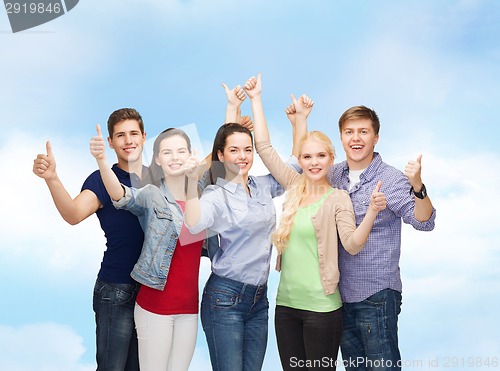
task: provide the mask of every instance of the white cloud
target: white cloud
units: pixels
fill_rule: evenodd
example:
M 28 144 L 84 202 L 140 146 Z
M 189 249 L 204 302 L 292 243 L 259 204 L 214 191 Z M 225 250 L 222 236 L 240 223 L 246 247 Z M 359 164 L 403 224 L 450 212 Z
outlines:
M 90 371 L 95 369 L 95 365 L 84 364 L 80 360 L 85 351 L 83 344 L 83 339 L 70 328 L 56 323 L 39 323 L 37 324 L 28 324 L 20 327 L 0 326 L 0 349 L 2 349 L 0 360 L 0 369 L 12 371 Z
M 428 184 L 429 194 L 437 210 L 436 229 L 428 234 L 416 232 L 410 229 L 405 230 L 406 245 L 404 249 L 405 257 L 415 265 L 436 269 L 436 273 L 442 272 L 442 268 L 447 267 L 444 271 L 469 277 L 472 273 L 480 275 L 490 272 L 500 272 L 491 262 L 499 258 L 498 249 L 500 242 L 500 223 L 494 207 L 500 199 L 495 187 L 500 181 L 500 174 L 491 170 L 491 165 L 500 162 L 500 155 L 493 153 L 480 153 L 463 155 L 451 158 L 438 157 L 431 154 L 427 156 L 426 166 L 424 170 L 424 181 Z
M 33 126 L 40 131 L 40 124 L 54 125 L 54 119 L 62 112 L 75 106 L 82 91 L 81 84 L 86 83 L 87 78 L 110 64 L 109 51 L 102 37 L 94 36 L 82 30 L 72 29 L 69 22 L 70 16 L 66 15 L 59 19 L 48 23 L 33 30 L 11 35 L 2 35 L 2 57 L 0 61 L 1 70 L 10 72 L 2 75 L 2 88 L 0 92 L 0 99 L 3 104 L 3 121 L 8 122 L 11 127 Z M 67 23 L 62 21 L 67 18 Z
M 105 246 L 105 241 L 96 216 L 92 216 L 76 226 L 70 226 L 61 218 L 55 207 L 45 182 L 32 173 L 33 160 L 37 154 L 45 151 L 45 141 L 24 132 L 16 132 L 0 148 L 0 157 L 12 159 L 4 162 L 3 173 L 9 175 L 9 181 L 3 181 L 0 185 L 4 209 L 10 211 L 0 214 L 0 234 L 2 238 L 0 249 L 4 263 L 11 261 L 14 268 L 22 260 L 24 266 L 36 266 L 39 277 L 46 275 L 63 276 L 70 271 L 72 279 L 87 279 L 95 277 Z M 96 169 L 91 156 L 82 149 L 87 148 L 81 142 L 72 147 L 71 139 L 64 141 L 54 137 L 52 143 L 57 165 L 58 173 L 69 194 L 74 197 L 78 194 L 85 177 Z
M 403 227 L 401 267 L 403 282 L 403 307 L 400 319 L 400 342 L 404 358 L 424 361 L 439 359 L 439 369 L 446 369 L 443 362 L 464 357 L 492 357 L 499 354 L 498 336 L 490 326 L 496 317 L 494 310 L 500 302 L 497 294 L 500 290 L 500 256 L 498 248 L 500 244 L 500 224 L 494 207 L 499 199 L 495 188 L 500 180 L 500 175 L 493 171 L 490 166 L 500 160 L 499 153 L 466 153 L 452 157 L 435 156 L 432 152 L 425 155 L 424 179 L 437 212 L 436 227 L 433 232 L 417 232 L 407 225 Z M 402 162 L 402 157 L 388 161 Z M 466 368 L 478 368 L 466 364 Z

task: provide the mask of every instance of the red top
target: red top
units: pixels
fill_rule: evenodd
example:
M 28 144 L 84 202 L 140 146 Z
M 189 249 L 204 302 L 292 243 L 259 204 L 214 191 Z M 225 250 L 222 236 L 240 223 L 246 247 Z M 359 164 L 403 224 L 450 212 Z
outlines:
M 166 284 L 163 291 L 155 289 L 145 286 L 141 286 L 136 301 L 141 308 L 153 313 L 163 315 L 186 314 L 198 314 L 198 283 L 201 252 L 202 247 L 205 236 L 205 231 L 192 235 L 183 224 L 179 238 L 171 262 Z M 177 201 L 183 212 L 185 208 L 185 201 Z

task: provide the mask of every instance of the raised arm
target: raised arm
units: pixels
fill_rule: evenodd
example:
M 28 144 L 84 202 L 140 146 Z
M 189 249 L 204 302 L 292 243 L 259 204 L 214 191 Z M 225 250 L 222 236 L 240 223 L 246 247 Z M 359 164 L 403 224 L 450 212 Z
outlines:
M 268 129 L 263 110 L 261 95 L 262 88 L 261 77 L 260 73 L 257 78 L 252 77 L 245 83 L 244 88 L 251 101 L 253 117 L 254 133 L 256 148 L 263 162 L 275 179 L 282 187 L 286 189 L 297 180 L 299 176 L 296 171 L 287 166 L 270 144 L 270 138 Z
M 260 72 L 257 77 L 252 77 L 247 80 L 244 86 L 244 90 L 249 97 L 251 102 L 253 120 L 254 136 L 255 142 L 259 142 L 266 141 L 270 140 L 269 133 L 267 125 L 264 114 L 261 96 L 262 89 L 261 76 Z
M 238 123 L 252 131 L 253 129 L 252 121 L 249 116 L 241 116 L 241 112 L 240 107 L 242 103 L 246 98 L 245 93 L 239 84 L 232 89 L 230 89 L 225 83 L 221 83 L 225 91 L 228 102 L 226 108 L 225 123 Z M 200 173 L 207 171 L 211 165 L 211 154 L 210 152 L 200 164 Z
M 431 201 L 426 192 L 425 187 L 422 181 L 421 176 L 421 163 L 422 155 L 419 155 L 416 161 L 410 160 L 407 164 L 405 168 L 405 173 L 412 187 L 413 194 L 418 193 L 422 198 L 414 196 L 415 204 L 414 213 L 415 219 L 421 222 L 428 221 L 431 217 L 433 210 L 433 206 Z
M 34 174 L 45 180 L 51 194 L 54 203 L 57 209 L 64 220 L 71 225 L 75 225 L 94 213 L 101 207 L 101 203 L 95 194 L 89 190 L 83 190 L 74 200 L 68 193 L 58 176 L 56 170 L 56 162 L 52 150 L 50 141 L 46 141 L 46 154 L 38 154 L 34 161 L 33 168 Z
M 298 158 L 299 154 L 299 146 L 300 142 L 304 136 L 307 132 L 307 119 L 312 109 L 314 102 L 311 98 L 304 94 L 297 100 L 293 94 L 290 94 L 292 101 L 292 103 L 284 110 L 292 126 L 293 142 L 292 155 Z
M 225 123 L 238 123 L 241 118 L 241 114 L 240 107 L 242 103 L 246 97 L 245 93 L 239 84 L 232 89 L 229 89 L 225 83 L 221 83 L 225 91 L 228 103 L 227 103 L 225 119 Z
M 95 157 L 100 171 L 101 177 L 108 193 L 110 195 L 111 199 L 117 201 L 124 197 L 125 193 L 124 189 L 120 183 L 116 175 L 108 165 L 105 156 L 105 143 L 102 134 L 101 129 L 98 123 L 96 127 L 97 135 L 92 138 L 90 144 L 90 150 L 91 154 Z
M 188 160 L 184 164 L 184 172 L 188 180 L 187 192 L 186 196 L 185 211 L 184 218 L 187 226 L 191 227 L 196 225 L 200 219 L 201 213 L 200 203 L 198 195 L 198 191 L 197 187 L 201 169 L 199 162 L 197 159 L 197 153 L 195 149 L 194 155 L 190 156 Z

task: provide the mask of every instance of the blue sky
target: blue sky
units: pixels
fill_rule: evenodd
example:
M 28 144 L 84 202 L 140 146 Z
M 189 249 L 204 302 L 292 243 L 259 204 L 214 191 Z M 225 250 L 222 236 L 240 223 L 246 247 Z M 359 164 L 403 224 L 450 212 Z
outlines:
M 283 110 L 290 102 L 289 94 L 307 93 L 316 101 L 309 127 L 329 133 L 337 149 L 338 160 L 344 159 L 337 128 L 338 116 L 351 105 L 363 104 L 376 109 L 382 121 L 378 149 L 385 161 L 402 170 L 406 162 L 423 153 L 423 178 L 438 213 L 435 231 L 426 234 L 404 226 L 401 265 L 403 280 L 403 306 L 400 321 L 400 345 L 407 369 L 480 368 L 477 362 L 500 356 L 500 342 L 495 328 L 500 288 L 500 223 L 497 215 L 500 153 L 499 144 L 500 64 L 500 4 L 496 0 L 342 1 L 288 2 L 214 0 L 154 1 L 81 1 L 70 13 L 36 28 L 12 35 L 6 12 L 0 12 L 1 126 L 4 137 L 0 149 L 4 169 L 0 186 L 4 211 L 0 217 L 0 278 L 4 283 L 0 319 L 0 370 L 88 371 L 94 369 L 94 323 L 91 305 L 93 285 L 102 255 L 104 240 L 95 215 L 77 226 L 66 225 L 56 211 L 44 182 L 31 173 L 32 159 L 45 149 L 45 140 L 51 139 L 59 174 L 70 193 L 76 197 L 86 176 L 97 167 L 87 148 L 97 122 L 103 124 L 114 109 L 131 106 L 142 112 L 150 139 L 167 127 L 195 123 L 205 153 L 224 117 L 225 99 L 221 81 L 233 86 L 262 71 L 265 108 L 273 142 L 285 158 L 291 151 L 291 132 Z M 201 328 L 191 370 L 209 370 L 207 350 Z M 269 344 L 264 370 L 279 370 L 271 312 Z M 270 279 L 270 299 L 273 304 L 279 275 L 272 271 Z M 205 260 L 200 276 L 201 285 L 207 279 L 209 268 Z M 257 162 L 254 173 L 266 171 Z M 249 114 L 248 101 L 242 108 Z

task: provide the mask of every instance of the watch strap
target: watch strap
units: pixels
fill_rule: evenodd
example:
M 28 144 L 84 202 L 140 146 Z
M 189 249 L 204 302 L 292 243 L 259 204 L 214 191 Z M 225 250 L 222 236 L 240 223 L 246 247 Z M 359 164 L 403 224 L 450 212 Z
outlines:
M 411 192 L 413 192 L 414 196 L 420 199 L 424 199 L 427 195 L 427 191 L 425 186 L 422 182 L 422 187 L 420 191 L 418 192 L 415 191 L 412 186 Z

